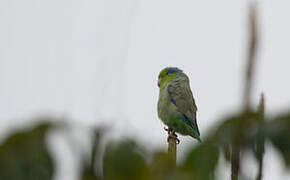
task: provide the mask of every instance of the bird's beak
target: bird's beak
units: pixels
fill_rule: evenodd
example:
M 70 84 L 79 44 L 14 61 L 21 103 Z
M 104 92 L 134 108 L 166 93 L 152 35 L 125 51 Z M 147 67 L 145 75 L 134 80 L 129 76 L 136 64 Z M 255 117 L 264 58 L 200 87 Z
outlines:
M 161 79 L 159 77 L 158 82 L 158 87 L 160 87 L 160 85 Z

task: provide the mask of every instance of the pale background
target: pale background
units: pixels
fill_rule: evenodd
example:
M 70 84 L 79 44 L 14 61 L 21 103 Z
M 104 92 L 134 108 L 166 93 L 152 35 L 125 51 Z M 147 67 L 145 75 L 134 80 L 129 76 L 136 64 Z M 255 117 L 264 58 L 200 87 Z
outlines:
M 221 119 L 239 108 L 241 100 L 242 75 L 246 50 L 247 34 L 248 1 L 242 0 L 125 0 L 25 0 L 0 0 L 0 130 L 2 136 L 7 134 L 13 129 L 27 124 L 33 118 L 43 114 L 71 118 L 76 126 L 87 127 L 105 123 L 111 126 L 114 138 L 133 137 L 155 148 L 166 148 L 166 133 L 162 130 L 163 126 L 156 116 L 156 105 L 158 96 L 157 77 L 160 70 L 166 66 L 176 66 L 182 68 L 190 77 L 191 85 L 198 107 L 198 123 L 202 136 Z M 258 2 L 258 11 L 261 42 L 258 57 L 258 67 L 253 101 L 256 105 L 261 91 L 265 91 L 267 112 L 271 115 L 290 105 L 289 61 L 290 55 L 290 20 L 290 0 L 266 0 Z M 55 145 L 52 151 L 56 153 L 59 170 L 54 179 L 76 179 L 77 158 L 65 142 L 65 138 L 58 137 L 56 141 L 50 143 Z M 279 155 L 270 145 L 265 158 L 265 180 L 280 179 L 289 179 L 290 177 L 282 167 Z M 247 163 L 243 170 L 253 179 L 255 173 L 255 160 L 248 158 L 251 163 Z M 183 149 L 198 142 L 186 137 L 181 139 L 182 143 L 179 147 L 179 156 L 184 153 Z M 226 167 L 221 170 L 220 176 L 229 178 L 230 170 Z

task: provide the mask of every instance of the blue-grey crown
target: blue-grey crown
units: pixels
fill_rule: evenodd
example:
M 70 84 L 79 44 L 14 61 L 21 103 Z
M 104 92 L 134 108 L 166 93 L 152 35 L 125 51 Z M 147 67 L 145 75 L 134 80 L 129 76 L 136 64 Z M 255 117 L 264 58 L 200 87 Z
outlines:
M 181 73 L 182 71 L 182 70 L 176 67 L 169 67 L 166 73 L 166 74 L 177 73 Z

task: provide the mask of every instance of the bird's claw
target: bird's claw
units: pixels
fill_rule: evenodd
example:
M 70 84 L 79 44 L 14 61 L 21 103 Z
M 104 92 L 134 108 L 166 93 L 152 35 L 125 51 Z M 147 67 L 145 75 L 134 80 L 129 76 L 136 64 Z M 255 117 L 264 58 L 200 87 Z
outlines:
M 180 142 L 180 140 L 178 138 L 177 134 L 174 133 L 176 132 L 172 131 L 172 134 L 175 138 L 177 144 L 181 143 Z
M 179 144 L 180 144 L 180 141 L 177 137 L 176 139 L 176 143 Z
M 174 139 L 176 142 L 176 144 L 179 144 L 180 142 L 180 140 L 178 139 L 176 134 L 169 134 L 167 139 L 168 143 L 170 139 Z
M 171 138 L 175 140 L 176 142 L 177 145 L 178 143 L 179 145 L 180 141 L 177 137 L 177 136 L 173 130 L 173 129 L 168 128 L 164 127 L 164 130 L 168 132 L 168 136 L 167 141 L 169 142 L 170 137 Z
M 172 130 L 172 129 L 164 127 L 164 130 L 168 132 L 168 135 Z

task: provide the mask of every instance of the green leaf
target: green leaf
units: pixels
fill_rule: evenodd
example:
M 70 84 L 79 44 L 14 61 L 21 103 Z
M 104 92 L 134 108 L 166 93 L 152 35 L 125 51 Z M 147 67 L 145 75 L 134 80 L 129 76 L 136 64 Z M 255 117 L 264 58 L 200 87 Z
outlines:
M 47 149 L 47 146 L 45 142 L 45 139 L 47 132 L 52 126 L 50 123 L 41 123 L 32 129 L 20 132 L 17 132 L 6 139 L 0 147 L 0 179 L 19 180 L 36 180 L 40 179 L 45 180 L 51 180 L 54 172 L 54 164 L 51 156 Z
M 210 143 L 203 143 L 192 150 L 188 155 L 184 164 L 184 168 L 188 171 L 191 172 L 193 178 L 196 179 L 201 180 L 205 180 L 214 179 L 214 175 L 215 169 L 217 165 L 219 157 L 219 151 L 217 146 L 213 145 Z
M 285 164 L 289 169 L 290 165 L 290 114 L 284 114 L 286 115 L 282 115 L 276 118 L 272 121 L 268 123 L 268 124 L 266 127 L 266 132 L 268 136 L 268 137 L 272 143 L 277 149 L 281 154 L 285 163 Z
M 104 172 L 104 179 L 107 180 L 112 180 L 110 179 L 119 180 L 130 180 L 143 179 L 141 178 L 146 176 L 144 175 L 149 172 L 146 170 L 148 169 L 144 159 L 143 160 L 142 152 L 142 148 L 138 147 L 137 144 L 132 141 L 127 140 L 117 144 L 112 144 L 112 143 L 108 145 L 105 151 L 104 158 L 103 166 Z

